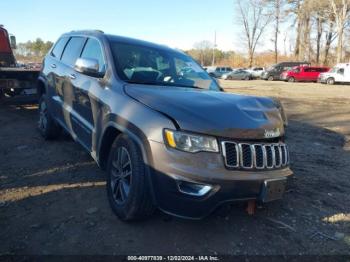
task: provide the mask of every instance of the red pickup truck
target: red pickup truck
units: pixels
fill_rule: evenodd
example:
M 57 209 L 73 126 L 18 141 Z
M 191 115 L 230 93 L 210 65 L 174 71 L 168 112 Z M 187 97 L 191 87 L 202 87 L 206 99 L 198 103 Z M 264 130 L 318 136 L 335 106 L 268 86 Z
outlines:
M 279 79 L 290 82 L 301 81 L 317 82 L 318 77 L 320 73 L 328 72 L 331 69 L 327 67 L 322 67 L 302 66 L 297 66 L 292 68 L 291 70 L 282 72 Z

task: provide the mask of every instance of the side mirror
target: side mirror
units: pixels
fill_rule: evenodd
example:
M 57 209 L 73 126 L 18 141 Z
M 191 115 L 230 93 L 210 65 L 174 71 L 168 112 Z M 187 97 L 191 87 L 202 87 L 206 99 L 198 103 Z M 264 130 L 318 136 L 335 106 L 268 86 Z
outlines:
M 16 49 L 16 37 L 12 35 L 10 37 L 10 43 L 11 49 Z
M 75 65 L 74 69 L 78 72 L 82 73 L 83 74 L 95 77 L 97 77 L 101 76 L 101 73 L 99 71 L 99 65 L 97 60 L 96 59 L 84 58 L 78 58 L 75 64 Z

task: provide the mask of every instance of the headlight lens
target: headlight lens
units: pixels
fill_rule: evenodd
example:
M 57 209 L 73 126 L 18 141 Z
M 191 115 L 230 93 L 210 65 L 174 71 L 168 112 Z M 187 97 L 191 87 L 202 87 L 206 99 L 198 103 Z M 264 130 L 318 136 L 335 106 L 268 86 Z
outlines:
M 213 152 L 219 152 L 218 144 L 216 138 L 207 136 L 192 134 L 184 132 L 165 129 L 164 134 L 164 138 L 167 145 L 174 148 L 184 151 L 193 153 L 202 151 Z
M 281 116 L 285 126 L 289 125 L 288 124 L 288 121 L 287 116 L 284 110 L 284 108 L 281 102 L 278 100 L 274 98 L 272 98 L 275 103 L 276 106 L 280 112 Z

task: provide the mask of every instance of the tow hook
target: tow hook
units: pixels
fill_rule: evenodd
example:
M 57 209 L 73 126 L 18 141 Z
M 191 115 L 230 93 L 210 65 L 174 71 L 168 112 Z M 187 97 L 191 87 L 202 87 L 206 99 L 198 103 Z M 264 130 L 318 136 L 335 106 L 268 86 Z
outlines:
M 256 200 L 249 200 L 247 204 L 246 213 L 247 211 L 248 215 L 253 216 L 255 214 L 256 208 Z

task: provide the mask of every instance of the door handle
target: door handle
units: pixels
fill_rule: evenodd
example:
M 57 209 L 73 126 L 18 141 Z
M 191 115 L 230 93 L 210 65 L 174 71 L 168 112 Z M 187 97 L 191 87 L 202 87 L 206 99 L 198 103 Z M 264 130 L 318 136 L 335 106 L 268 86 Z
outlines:
M 51 64 L 51 68 L 56 68 L 56 64 Z
M 76 75 L 72 73 L 73 74 L 71 74 L 68 76 L 72 79 L 76 79 Z

